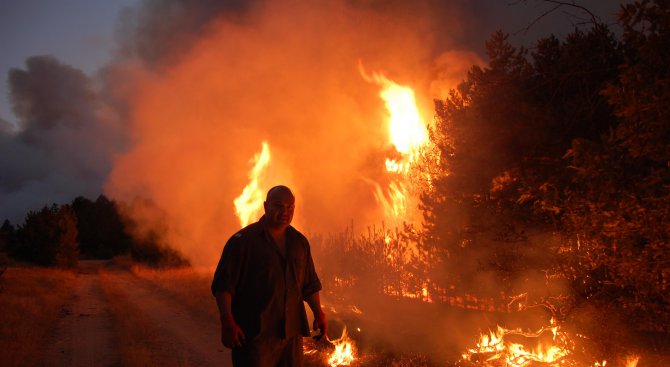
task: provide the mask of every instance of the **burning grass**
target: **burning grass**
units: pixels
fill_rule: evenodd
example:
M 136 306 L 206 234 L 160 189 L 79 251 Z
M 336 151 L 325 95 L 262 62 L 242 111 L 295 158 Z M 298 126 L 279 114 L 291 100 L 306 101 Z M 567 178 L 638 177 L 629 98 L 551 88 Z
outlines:
M 2 277 L 3 285 L 0 291 L 0 353 L 3 366 L 31 366 L 44 365 L 45 351 L 44 345 L 48 345 L 61 314 L 69 311 L 64 307 L 72 298 L 76 282 L 76 276 L 73 271 L 32 267 L 9 267 Z

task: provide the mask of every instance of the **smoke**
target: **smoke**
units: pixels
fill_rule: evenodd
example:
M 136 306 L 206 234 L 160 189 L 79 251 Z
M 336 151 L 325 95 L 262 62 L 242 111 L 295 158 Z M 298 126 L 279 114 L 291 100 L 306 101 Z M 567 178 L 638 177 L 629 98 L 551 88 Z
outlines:
M 436 53 L 438 34 L 441 48 L 451 32 L 463 32 L 457 5 L 445 5 L 440 2 L 352 2 L 338 1 L 313 2 L 289 1 L 230 3 L 223 5 L 177 2 L 146 2 L 136 13 L 127 13 L 122 31 L 121 61 L 115 66 L 126 68 L 124 83 L 131 86 L 127 94 L 132 147 L 116 158 L 105 190 L 111 197 L 131 202 L 136 196 L 148 198 L 162 210 L 155 219 L 144 211 L 134 218 L 151 227 L 167 228 L 164 240 L 190 257 L 195 263 L 214 264 L 226 239 L 238 228 L 232 201 L 248 183 L 249 160 L 260 151 L 263 140 L 268 142 L 272 158 L 267 172 L 260 182 L 263 190 L 280 183 L 292 187 L 297 196 L 296 227 L 313 232 L 338 231 L 352 221 L 365 225 L 382 221 L 368 180 L 380 180 L 384 164 L 380 152 L 389 149 L 384 106 L 378 95 L 378 87 L 363 80 L 358 70 L 359 61 L 369 70 L 381 70 L 397 82 L 416 89 L 425 119 L 432 120 L 431 86 L 438 79 L 455 83 L 457 71 L 469 67 L 476 57 L 466 52 Z
M 18 221 L 17 214 L 25 214 L 25 206 L 34 209 L 53 202 L 69 202 L 77 195 L 98 196 L 100 188 L 111 166 L 110 155 L 119 147 L 121 139 L 114 121 L 114 114 L 99 103 L 94 82 L 81 71 L 64 64 L 50 56 L 35 56 L 26 60 L 26 69 L 11 69 L 8 77 L 14 111 L 19 121 L 19 128 L 16 132 L 9 123 L 3 123 L 0 132 L 0 216 Z

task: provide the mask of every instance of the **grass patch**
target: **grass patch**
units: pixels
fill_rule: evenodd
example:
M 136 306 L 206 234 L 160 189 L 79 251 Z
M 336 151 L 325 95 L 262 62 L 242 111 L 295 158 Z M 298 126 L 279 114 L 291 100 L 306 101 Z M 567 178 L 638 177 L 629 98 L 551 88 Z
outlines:
M 180 303 L 186 306 L 192 313 L 215 320 L 218 324 L 219 316 L 215 300 L 210 291 L 210 287 L 214 271 L 214 268 L 201 268 L 187 267 L 167 269 L 156 269 L 135 265 L 131 269 L 132 273 L 138 277 L 147 280 L 157 287 L 165 291 L 173 297 Z
M 3 366 L 29 366 L 44 365 L 45 351 L 44 346 L 49 344 L 65 305 L 72 300 L 76 283 L 76 274 L 70 270 L 30 267 L 9 267 L 2 277 L 2 290 L 0 290 L 0 351 Z

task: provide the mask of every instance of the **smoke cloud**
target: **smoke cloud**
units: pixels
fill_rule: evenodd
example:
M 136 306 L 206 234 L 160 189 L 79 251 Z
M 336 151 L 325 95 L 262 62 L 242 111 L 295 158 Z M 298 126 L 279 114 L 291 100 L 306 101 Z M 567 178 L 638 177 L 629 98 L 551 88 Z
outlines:
M 16 132 L 8 122 L 0 123 L 0 203 L 0 216 L 17 222 L 17 213 L 25 214 L 25 208 L 37 209 L 43 205 L 55 202 L 68 202 L 78 195 L 97 196 L 111 165 L 110 157 L 113 152 L 119 149 L 121 139 L 114 121 L 114 114 L 98 102 L 98 97 L 93 81 L 81 71 L 65 64 L 50 56 L 35 56 L 26 60 L 26 69 L 10 69 L 8 81 L 11 89 L 11 98 L 20 126 Z
M 188 255 L 195 263 L 210 264 L 216 262 L 224 242 L 239 227 L 232 202 L 248 182 L 249 160 L 261 150 L 261 142 L 268 141 L 272 158 L 267 172 L 260 182 L 263 190 L 280 183 L 292 187 L 297 197 L 295 225 L 304 230 L 321 232 L 339 230 L 352 221 L 363 226 L 383 220 L 369 182 L 383 179 L 384 152 L 390 148 L 383 101 L 378 98 L 378 86 L 365 81 L 358 72 L 359 61 L 368 70 L 380 70 L 396 82 L 415 88 L 425 120 L 432 120 L 432 92 L 436 80 L 453 83 L 479 58 L 465 50 L 437 54 L 437 34 L 442 48 L 450 33 L 463 32 L 457 5 L 444 5 L 439 2 L 352 2 L 340 1 L 310 2 L 285 0 L 230 5 L 213 11 L 210 5 L 163 7 L 163 2 L 145 4 L 137 14 L 126 14 L 126 19 L 167 19 L 166 25 L 141 32 L 129 22 L 122 34 L 140 36 L 126 38 L 123 50 L 127 84 L 133 85 L 128 94 L 131 148 L 116 158 L 105 191 L 112 197 L 130 202 L 137 197 L 148 198 L 161 209 L 161 215 L 128 214 L 148 227 L 166 228 L 165 241 Z M 184 12 L 184 19 L 174 12 Z

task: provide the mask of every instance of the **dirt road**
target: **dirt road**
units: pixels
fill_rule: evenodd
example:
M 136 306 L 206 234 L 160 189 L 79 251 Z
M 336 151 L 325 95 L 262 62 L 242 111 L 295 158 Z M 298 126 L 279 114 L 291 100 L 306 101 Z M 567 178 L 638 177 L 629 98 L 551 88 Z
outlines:
M 105 270 L 105 282 L 112 282 L 114 287 L 123 292 L 123 296 L 132 303 L 143 319 L 148 321 L 153 329 L 158 330 L 162 345 L 159 346 L 160 361 L 151 361 L 153 365 L 166 365 L 165 361 L 185 361 L 179 365 L 198 366 L 230 366 L 230 353 L 220 345 L 219 327 L 217 323 L 189 310 L 167 294 L 158 290 L 149 282 L 136 277 L 127 271 L 117 270 Z M 47 360 L 49 366 L 123 366 L 118 350 L 119 344 L 114 332 L 113 319 L 107 301 L 101 287 L 101 269 L 107 264 L 103 261 L 80 261 L 75 295 L 71 304 L 63 308 L 62 315 L 53 343 L 47 347 Z

